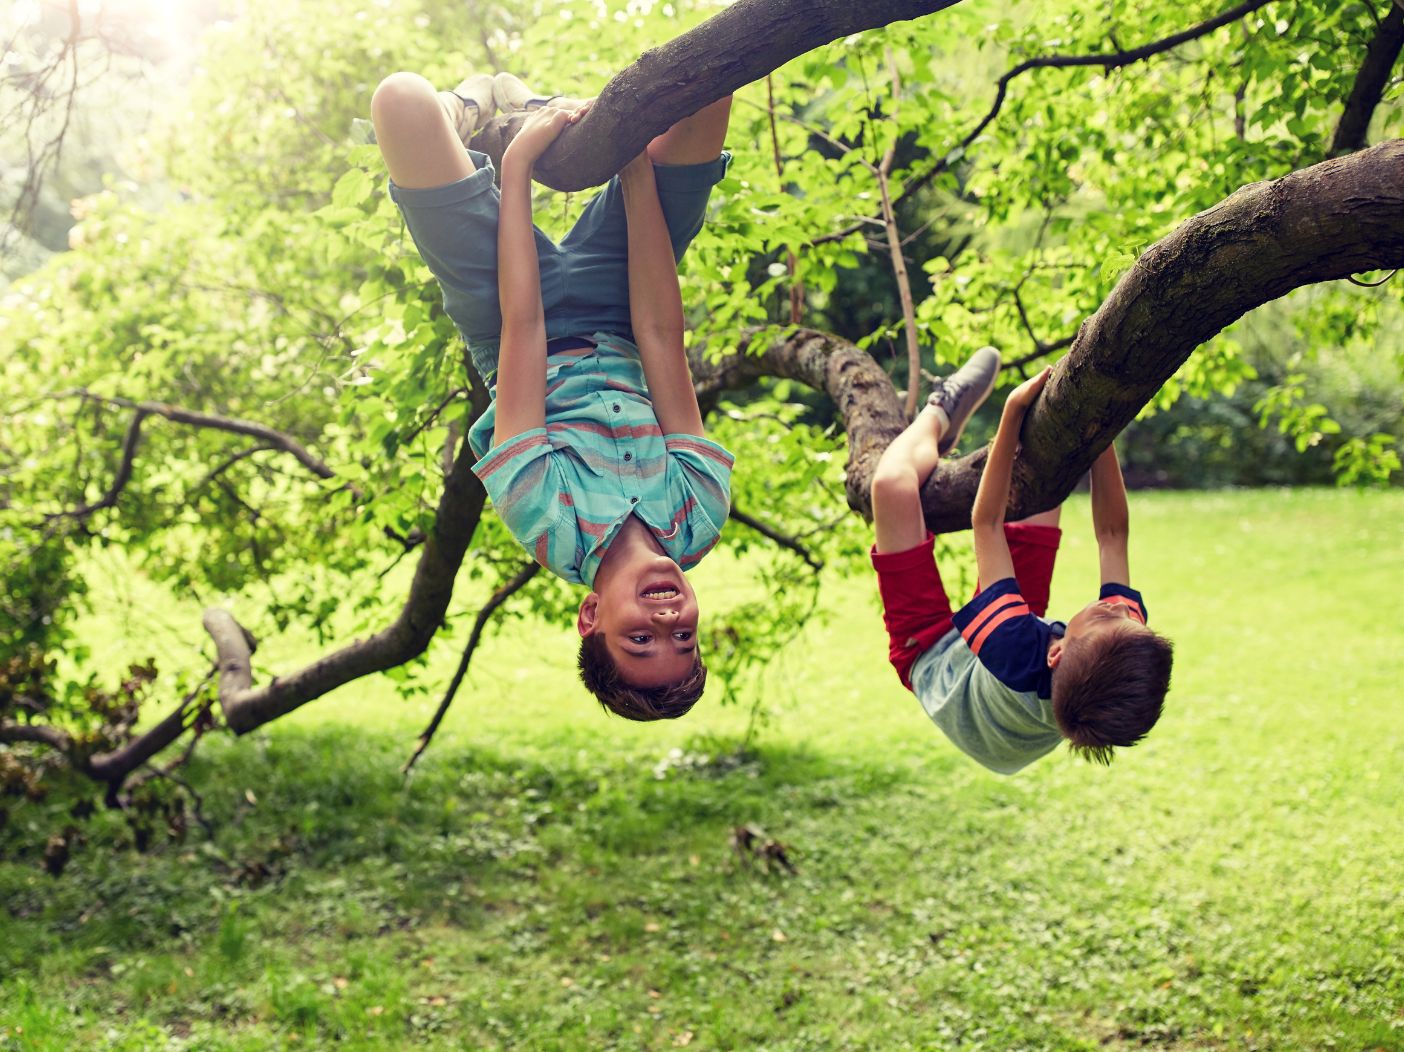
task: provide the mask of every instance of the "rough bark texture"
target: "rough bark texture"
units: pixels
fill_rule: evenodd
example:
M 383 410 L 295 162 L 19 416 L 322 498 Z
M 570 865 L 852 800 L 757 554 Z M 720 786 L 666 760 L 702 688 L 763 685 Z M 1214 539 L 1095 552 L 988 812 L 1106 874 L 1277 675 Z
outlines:
M 746 84 L 764 77 L 791 59 L 849 34 L 930 14 L 954 5 L 956 0 L 740 0 L 702 24 L 666 44 L 643 53 L 638 60 L 608 82 L 586 119 L 566 130 L 536 164 L 535 179 L 560 191 L 576 191 L 604 183 L 653 139 L 676 122 Z M 494 120 L 473 138 L 472 146 L 489 154 L 500 167 L 501 154 L 522 123 L 519 117 Z
M 1369 45 L 1336 129 L 1331 149 L 1333 156 L 1361 149 L 1366 145 L 1369 124 L 1404 45 L 1404 7 L 1397 2 L 1391 4 Z
M 771 346 L 760 348 L 743 344 L 736 355 L 706 363 L 694 354 L 692 364 L 694 383 L 704 411 L 715 405 L 718 396 L 726 390 L 744 387 L 763 376 L 793 379 L 830 395 L 845 421 L 849 454 L 847 465 L 846 493 L 850 507 L 866 517 L 870 512 L 868 488 L 880 454 L 908 422 L 892 381 L 871 355 L 838 336 L 803 328 Z
M 1404 267 L 1404 140 L 1395 140 L 1345 158 L 1328 161 L 1271 182 L 1253 183 L 1181 226 L 1147 251 L 1121 280 L 1097 312 L 1086 321 L 1025 423 L 1023 448 L 1015 465 L 1009 512 L 1011 519 L 1043 511 L 1064 499 L 1100 453 L 1198 347 L 1243 314 L 1298 287 L 1374 269 Z M 720 392 L 766 375 L 796 379 L 828 392 L 847 422 L 850 450 L 846 488 L 850 506 L 870 517 L 869 487 L 878 456 L 904 425 L 896 391 L 872 358 L 836 337 L 803 330 L 753 356 L 696 365 L 699 396 L 712 403 Z M 986 452 L 982 450 L 942 464 L 922 491 L 926 523 L 936 533 L 966 529 Z

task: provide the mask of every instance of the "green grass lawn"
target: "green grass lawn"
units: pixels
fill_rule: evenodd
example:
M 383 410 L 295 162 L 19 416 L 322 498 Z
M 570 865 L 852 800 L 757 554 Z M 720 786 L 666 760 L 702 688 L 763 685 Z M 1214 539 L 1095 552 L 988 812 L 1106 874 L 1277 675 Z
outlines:
M 1101 770 L 1056 753 L 1011 779 L 989 774 L 950 747 L 887 668 L 873 582 L 864 575 L 825 586 L 825 618 L 779 656 L 768 678 L 767 717 L 748 752 L 736 753 L 747 713 L 706 704 L 680 723 L 642 726 L 605 718 L 570 680 L 573 652 L 568 631 L 517 622 L 489 641 L 438 739 L 407 786 L 397 773 L 436 699 L 402 702 L 384 682 L 355 685 L 247 738 L 209 740 L 191 767 L 217 832 L 140 856 L 95 833 L 56 882 L 28 855 L 0 860 L 0 1049 L 524 1048 L 529 1049 L 1404 1049 L 1404 704 L 1404 493 L 1274 492 L 1134 495 L 1133 574 L 1158 628 L 1176 640 L 1177 666 L 1166 715 L 1149 740 Z M 1053 613 L 1070 612 L 1096 593 L 1085 498 L 1070 501 Z M 747 866 L 728 844 L 733 826 L 754 822 L 788 847 L 797 875 Z M 697 572 L 699 594 L 747 587 L 741 568 L 713 559 Z M 111 644 L 131 656 L 151 624 L 113 626 Z M 259 653 L 273 669 L 296 658 L 272 643 Z

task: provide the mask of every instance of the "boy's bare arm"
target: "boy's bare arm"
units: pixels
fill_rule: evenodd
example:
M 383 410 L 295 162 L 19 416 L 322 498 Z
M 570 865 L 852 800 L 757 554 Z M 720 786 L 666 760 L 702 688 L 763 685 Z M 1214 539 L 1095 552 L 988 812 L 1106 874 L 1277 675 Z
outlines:
M 706 434 L 684 351 L 684 319 L 674 254 L 658 194 L 652 163 L 643 153 L 620 173 L 628 225 L 628 274 L 631 321 L 654 411 L 664 434 Z
M 998 429 L 984 468 L 972 511 L 972 530 L 979 577 L 984 586 L 1014 575 L 1014 567 L 1003 528 L 1005 520 L 1014 458 L 1018 450 L 1021 427 L 1028 410 L 1047 381 L 1048 373 L 1047 369 L 1017 387 L 1007 398 Z
M 575 116 L 561 109 L 540 109 L 531 116 L 505 152 L 502 165 L 498 236 L 498 290 L 502 317 L 493 444 L 497 445 L 523 432 L 545 426 L 546 342 L 539 269 L 531 211 L 531 181 L 534 162 Z
M 1098 544 L 1101 579 L 1101 584 L 1118 584 L 1129 586 L 1128 540 L 1129 536 L 1129 511 L 1124 482 L 1114 446 L 1110 445 L 1095 461 L 1090 473 L 1092 518 Z

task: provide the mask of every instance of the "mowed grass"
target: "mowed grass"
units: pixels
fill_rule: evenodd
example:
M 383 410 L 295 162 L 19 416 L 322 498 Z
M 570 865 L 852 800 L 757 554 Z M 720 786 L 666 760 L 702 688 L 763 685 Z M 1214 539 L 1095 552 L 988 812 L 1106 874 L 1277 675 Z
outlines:
M 397 772 L 436 699 L 401 702 L 384 682 L 358 684 L 248 738 L 208 740 L 191 768 L 217 832 L 138 856 L 96 830 L 59 881 L 43 875 L 33 854 L 0 861 L 0 1048 L 992 1049 L 1404 1049 L 1404 704 L 1404 493 L 1274 492 L 1133 495 L 1133 571 L 1157 626 L 1177 642 L 1177 667 L 1166 715 L 1149 740 L 1100 770 L 1057 753 L 1011 779 L 986 773 L 944 741 L 886 666 L 872 580 L 862 575 L 825 586 L 824 617 L 775 661 L 761 729 L 748 752 L 736 752 L 747 714 L 707 703 L 678 724 L 639 726 L 604 718 L 569 680 L 574 647 L 564 629 L 518 622 L 490 640 L 440 736 L 407 785 Z M 1084 498 L 1069 502 L 1052 612 L 1070 612 L 1095 593 L 1095 556 Z M 798 873 L 768 872 L 729 846 L 733 826 L 754 823 L 785 845 Z M 702 596 L 750 587 L 742 567 L 711 560 L 697 573 Z M 132 652 L 140 625 L 113 628 L 111 645 Z M 260 652 L 271 669 L 296 659 L 272 642 Z

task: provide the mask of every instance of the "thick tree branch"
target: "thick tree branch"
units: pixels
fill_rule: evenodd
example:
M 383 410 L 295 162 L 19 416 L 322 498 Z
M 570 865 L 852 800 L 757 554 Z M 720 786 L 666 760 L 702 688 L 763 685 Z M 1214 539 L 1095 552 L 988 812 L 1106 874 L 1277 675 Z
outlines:
M 502 604 L 535 577 L 541 568 L 539 563 L 524 564 L 515 576 L 496 590 L 479 611 L 458 665 L 441 701 L 429 723 L 419 737 L 416 749 L 400 770 L 402 774 L 408 774 L 422 754 L 426 751 L 464 679 L 473 655 L 480 641 L 487 622 Z
M 225 610 L 207 609 L 202 622 L 215 643 L 220 671 L 219 700 L 229 727 L 242 735 L 356 679 L 400 665 L 422 653 L 440 626 L 452 595 L 454 580 L 483 510 L 487 494 L 470 469 L 475 457 L 466 441 L 461 446 L 436 509 L 435 524 L 423 543 L 407 597 L 397 620 L 373 636 L 353 642 L 263 686 L 253 686 L 251 662 L 254 640 Z
M 723 391 L 747 386 L 762 375 L 793 379 L 827 393 L 835 403 L 846 424 L 849 453 L 846 471 L 846 494 L 850 507 L 866 516 L 869 508 L 868 486 L 882 451 L 908 423 L 891 379 L 871 355 L 836 335 L 801 328 L 766 346 L 760 336 L 743 343 L 738 353 L 710 363 L 694 353 L 690 362 L 700 404 L 711 407 Z
M 1379 24 L 1375 36 L 1371 39 L 1334 134 L 1330 153 L 1337 155 L 1362 149 L 1367 143 L 1368 127 L 1404 45 L 1404 6 L 1392 2 L 1389 10 Z
M 1010 68 L 997 80 L 995 99 L 984 117 L 951 149 L 922 174 L 909 180 L 894 201 L 894 206 L 900 206 L 956 163 L 999 114 L 1006 100 L 1009 83 L 1023 73 L 1042 68 L 1070 68 L 1099 66 L 1108 71 L 1142 61 L 1204 36 L 1265 6 L 1271 0 L 1247 0 L 1221 14 L 1178 33 L 1135 48 L 1095 54 L 1046 56 L 1029 59 Z M 815 238 L 813 244 L 841 240 L 862 229 L 866 221 L 860 221 L 840 230 Z
M 646 53 L 607 83 L 586 118 L 566 129 L 536 165 L 534 173 L 538 181 L 557 190 L 576 191 L 604 183 L 654 138 L 681 119 L 777 69 L 792 58 L 850 34 L 934 13 L 954 5 L 958 0 L 750 0 L 739 0 L 692 30 Z M 496 118 L 474 137 L 471 145 L 498 160 L 525 118 Z
M 1145 252 L 1081 329 L 1025 423 L 1021 455 L 1016 463 L 1008 516 L 1012 520 L 1052 507 L 1065 498 L 1094 460 L 1200 345 L 1250 310 L 1299 287 L 1372 270 L 1404 266 L 1404 140 L 1395 140 L 1270 181 L 1252 184 L 1185 223 Z M 882 450 L 903 427 L 901 408 L 886 373 L 867 355 L 834 336 L 802 330 L 759 350 L 710 363 L 693 360 L 699 397 L 713 403 L 720 391 L 769 375 L 800 380 L 834 397 L 847 424 L 850 450 L 846 484 L 849 505 L 867 517 L 872 474 Z M 943 462 L 922 490 L 926 524 L 937 533 L 966 529 L 985 456 L 983 449 L 957 460 Z

